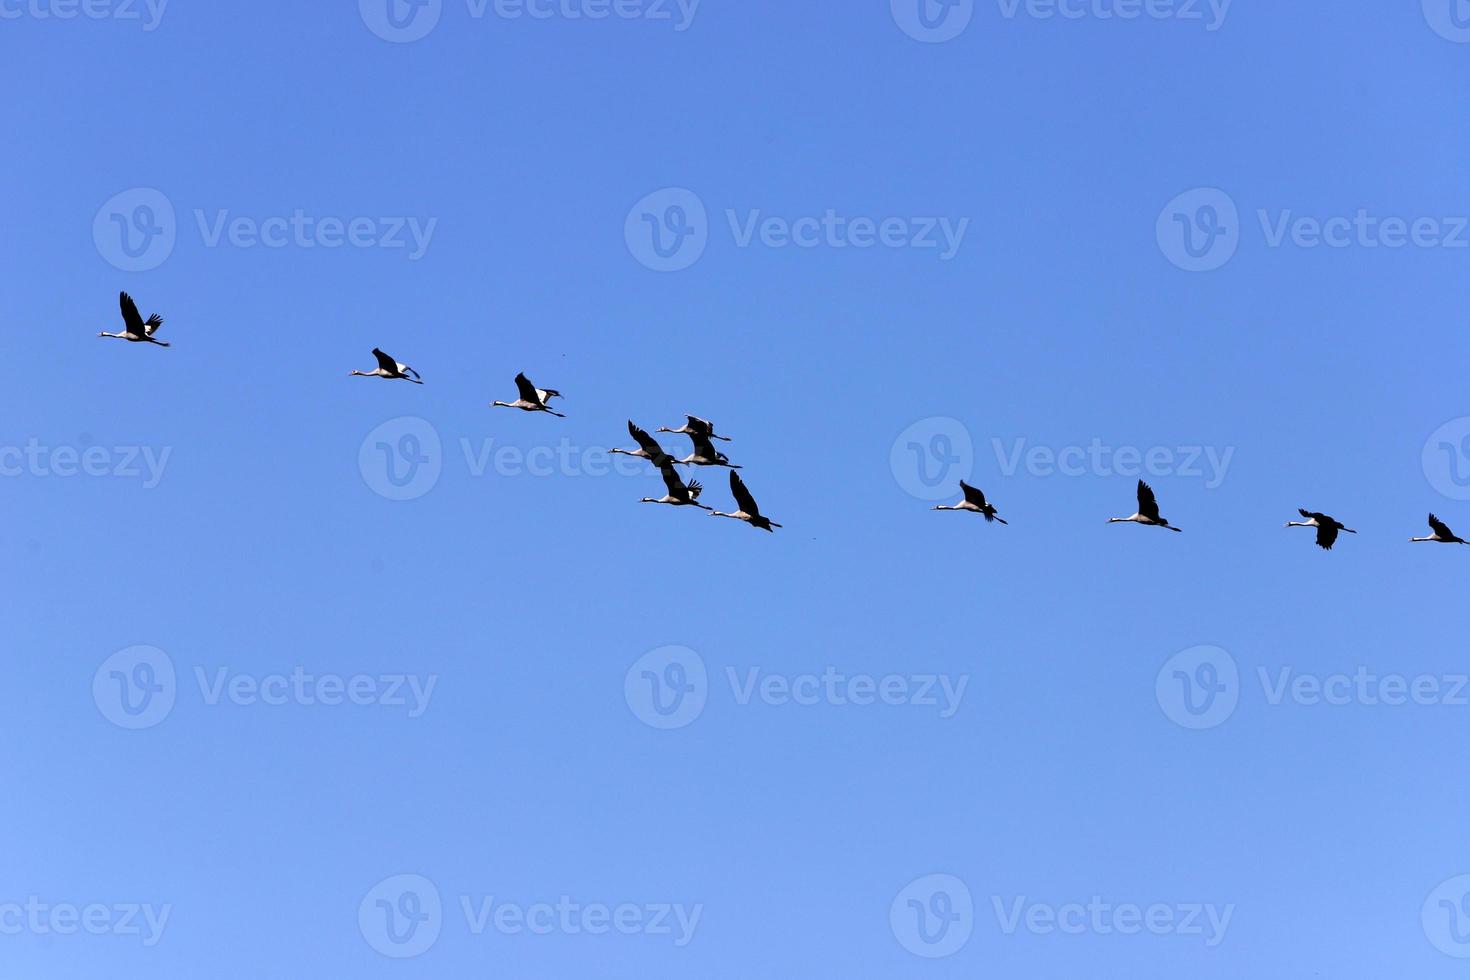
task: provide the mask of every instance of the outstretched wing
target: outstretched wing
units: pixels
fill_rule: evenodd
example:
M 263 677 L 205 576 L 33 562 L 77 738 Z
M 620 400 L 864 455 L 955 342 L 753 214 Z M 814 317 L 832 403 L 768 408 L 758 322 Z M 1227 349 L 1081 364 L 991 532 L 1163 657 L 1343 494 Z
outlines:
M 703 491 L 703 485 L 697 481 L 690 481 L 687 487 L 688 498 L 690 501 L 697 500 Z
M 1299 513 L 1302 517 L 1322 523 L 1330 520 L 1323 514 L 1315 512 L 1311 512 L 1303 508 L 1299 508 Z
M 518 373 L 515 379 L 519 394 L 521 400 L 534 404 L 542 404 L 536 388 L 528 378 L 522 373 Z
M 132 297 L 124 291 L 120 293 L 120 306 L 126 333 L 137 336 L 146 336 L 151 332 L 147 328 Z
M 1428 517 L 1428 524 L 1438 537 L 1449 539 L 1456 537 L 1448 526 L 1431 513 Z
M 158 329 L 163 323 L 163 318 L 156 313 L 151 315 L 144 323 L 147 335 L 151 337 L 155 334 Z
M 987 505 L 986 497 L 980 489 L 970 486 L 961 479 L 960 484 L 966 501 L 982 509 L 983 510 Z
M 687 427 L 705 436 L 711 435 L 713 431 L 713 427 L 712 423 L 704 419 L 694 416 L 686 414 Z
M 1143 481 L 1139 479 L 1137 493 L 1139 513 L 1143 516 L 1155 521 L 1159 520 L 1159 507 L 1154 492 L 1150 486 Z
M 740 511 L 752 517 L 759 517 L 759 509 L 752 495 L 736 471 L 730 470 L 730 488 Z
M 372 352 L 377 361 L 380 368 L 385 371 L 391 374 L 398 374 L 398 363 L 390 356 L 378 348 L 374 348 Z
M 686 492 L 686 487 L 670 462 L 659 467 L 660 472 L 670 496 L 679 497 Z
M 629 420 L 628 425 L 628 431 L 633 438 L 644 451 L 653 456 L 660 457 L 666 455 L 660 445 L 645 431 Z
M 1320 521 L 1317 527 L 1316 538 L 1316 543 L 1325 550 L 1331 550 L 1339 534 L 1339 526 L 1329 519 L 1324 521 Z

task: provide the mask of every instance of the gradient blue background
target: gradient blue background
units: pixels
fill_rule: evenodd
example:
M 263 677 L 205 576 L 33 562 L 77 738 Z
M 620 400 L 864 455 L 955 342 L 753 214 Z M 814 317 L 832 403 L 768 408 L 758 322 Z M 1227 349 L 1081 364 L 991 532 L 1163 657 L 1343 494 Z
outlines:
M 706 1 L 686 33 L 665 22 L 471 19 L 455 0 L 427 39 L 400 46 L 372 35 L 353 2 L 172 3 L 156 32 L 119 21 L 0 20 L 6 149 L 0 160 L 6 363 L 0 443 L 172 447 L 165 480 L 6 478 L 0 557 L 7 611 L 0 900 L 172 903 L 172 919 L 156 949 L 123 938 L 0 936 L 0 972 L 12 977 L 875 976 L 1462 976 L 1420 929 L 1419 905 L 1439 881 L 1470 870 L 1465 707 L 1267 706 L 1254 671 L 1464 673 L 1466 550 L 1407 545 L 1431 509 L 1465 532 L 1470 508 L 1437 494 L 1419 462 L 1428 433 L 1469 411 L 1466 251 L 1266 248 L 1253 213 L 1470 215 L 1463 94 L 1470 51 L 1431 32 L 1417 4 L 1237 4 L 1216 33 L 1197 22 L 1008 19 L 986 2 L 958 40 L 930 46 L 905 37 L 882 0 L 837 5 Z M 685 410 L 715 418 L 779 534 L 633 502 L 662 489 L 656 477 L 474 478 L 458 444 L 626 446 L 625 420 L 674 425 Z M 1103 522 L 1133 509 L 1129 478 L 1002 475 L 990 440 L 1064 446 L 1234 446 L 1224 486 L 1182 477 L 1153 481 L 1180 536 Z M 665 937 L 469 936 L 456 909 L 460 894 L 504 899 L 704 903 L 696 941 L 679 950 Z M 963 251 L 947 264 L 928 251 L 736 248 L 724 208 L 781 215 L 969 216 Z M 262 675 L 299 666 L 314 672 L 439 674 L 431 709 L 204 706 L 192 668 Z M 1003 935 L 989 896 L 1062 904 L 1100 894 L 1114 901 L 1236 904 L 1227 938 Z M 737 706 L 722 679 L 725 666 L 794 673 L 969 674 L 962 709 Z M 245 215 L 438 216 L 429 252 L 203 247 L 193 209 Z M 894 479 L 888 452 L 899 431 L 930 415 L 961 419 L 977 443 L 975 474 L 1012 525 L 930 513 Z M 358 934 L 357 903 L 376 881 L 402 871 L 431 877 L 450 906 L 442 938 L 416 961 L 384 960 Z M 622 227 L 633 202 L 666 185 L 696 190 L 717 222 L 707 254 L 689 271 L 658 275 L 630 257 Z M 1173 653 L 1204 642 L 1228 648 L 1247 680 L 1235 717 L 1207 733 L 1176 727 L 1154 701 L 1155 674 Z M 889 932 L 888 903 L 908 881 L 935 871 L 962 877 L 978 903 L 974 938 L 949 960 L 917 960 Z M 1239 255 L 1219 272 L 1192 275 L 1170 265 L 1154 238 L 1160 208 L 1199 185 L 1227 189 L 1247 220 Z M 174 713 L 143 733 L 114 728 L 91 701 L 92 673 L 111 652 L 138 642 L 166 649 L 182 675 Z M 623 674 L 647 650 L 678 642 L 700 652 L 716 681 L 703 717 L 679 732 L 647 728 L 624 703 Z M 400 414 L 427 418 L 445 439 L 444 477 L 427 497 L 399 504 L 372 493 L 356 464 L 364 435 Z M 108 197 L 134 186 L 159 187 L 179 210 L 179 246 L 155 271 L 120 273 L 93 246 L 92 217 Z M 106 340 L 123 287 L 165 316 L 169 351 Z M 565 421 L 486 409 L 519 370 L 567 394 Z M 1279 525 L 1301 505 L 1328 510 L 1363 532 L 1327 555 Z M 346 378 L 377 344 L 422 371 L 425 387 Z M 720 471 L 704 474 L 714 504 L 729 503 Z

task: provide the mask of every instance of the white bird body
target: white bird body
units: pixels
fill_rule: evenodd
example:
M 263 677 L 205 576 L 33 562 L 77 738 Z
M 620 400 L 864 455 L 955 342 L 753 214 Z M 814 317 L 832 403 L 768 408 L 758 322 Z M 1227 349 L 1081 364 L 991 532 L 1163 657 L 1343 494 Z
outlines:
M 423 384 L 420 375 L 412 368 L 395 360 L 380 349 L 375 348 L 371 351 L 378 363 L 378 367 L 372 371 L 364 372 L 353 370 L 348 376 L 376 377 L 391 380 L 405 380 L 417 384 Z
M 491 407 L 502 407 L 518 409 L 529 412 L 544 412 L 560 418 L 566 417 L 562 414 L 548 407 L 547 402 L 550 398 L 561 397 L 560 392 L 553 389 L 540 389 L 535 387 L 523 373 L 519 373 L 515 379 L 520 397 L 514 402 L 493 401 Z
M 136 343 L 143 342 L 150 343 L 167 348 L 171 344 L 156 339 L 154 335 L 164 321 L 156 312 L 144 320 L 131 296 L 125 292 L 120 292 L 119 299 L 121 312 L 124 323 L 124 330 L 120 332 L 99 332 L 98 337 L 121 339 Z

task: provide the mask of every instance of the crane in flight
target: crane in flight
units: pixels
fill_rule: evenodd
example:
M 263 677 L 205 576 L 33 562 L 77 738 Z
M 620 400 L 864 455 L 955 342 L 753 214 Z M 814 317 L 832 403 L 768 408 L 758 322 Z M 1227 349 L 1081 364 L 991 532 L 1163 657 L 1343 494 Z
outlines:
M 1303 508 L 1299 508 L 1299 514 L 1307 520 L 1299 522 L 1289 520 L 1284 527 L 1312 527 L 1316 529 L 1316 544 L 1324 550 L 1331 550 L 1341 531 L 1356 534 L 1355 530 L 1348 528 L 1334 518 L 1318 512 L 1311 512 Z
M 141 342 L 151 343 L 166 348 L 172 346 L 167 342 L 157 340 L 154 335 L 163 323 L 162 317 L 155 313 L 144 320 L 131 296 L 124 291 L 119 294 L 120 307 L 124 325 L 124 331 L 112 333 L 99 331 L 98 336 L 125 340 L 136 343 Z
M 998 517 L 998 509 L 988 502 L 983 492 L 961 480 L 960 485 L 965 499 L 953 506 L 939 505 L 932 508 L 937 511 L 965 511 L 982 514 L 988 522 L 998 521 L 1004 525 L 1009 523 L 1003 519 Z
M 518 388 L 519 398 L 513 402 L 493 401 L 491 407 L 503 407 L 520 409 L 529 412 L 544 412 L 560 418 L 565 418 L 566 416 L 548 407 L 548 402 L 555 397 L 561 397 L 560 392 L 553 389 L 539 389 L 521 372 L 514 378 Z
M 732 469 L 729 474 L 731 490 L 738 507 L 738 511 L 731 513 L 712 511 L 711 516 L 737 519 L 744 521 L 753 527 L 773 533 L 772 529 L 783 526 L 773 522 L 761 514 L 755 500 L 739 475 Z
M 420 375 L 412 368 L 404 364 L 397 362 L 390 356 L 378 348 L 374 348 L 372 352 L 378 363 L 378 367 L 371 372 L 352 371 L 349 376 L 376 377 L 391 380 L 406 380 L 416 384 L 423 384 Z
M 1108 523 L 1131 522 L 1151 526 L 1161 527 L 1180 533 L 1181 529 L 1172 525 L 1161 515 L 1154 492 L 1150 486 L 1140 479 L 1137 485 L 1138 512 L 1131 516 L 1110 518 Z

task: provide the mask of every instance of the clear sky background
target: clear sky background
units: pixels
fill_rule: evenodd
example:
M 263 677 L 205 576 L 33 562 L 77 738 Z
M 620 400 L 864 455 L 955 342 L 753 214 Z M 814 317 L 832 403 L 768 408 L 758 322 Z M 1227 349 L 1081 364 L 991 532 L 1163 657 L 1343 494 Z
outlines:
M 371 2 L 168 3 L 161 17 L 50 18 L 60 0 L 2 0 L 4 398 L 0 562 L 10 622 L 0 706 L 4 902 L 170 906 L 162 937 L 58 935 L 0 916 L 1 974 L 17 977 L 1020 977 L 1463 976 L 1462 944 L 1431 891 L 1470 870 L 1465 704 L 1273 703 L 1257 672 L 1451 678 L 1470 671 L 1463 607 L 1470 548 L 1407 544 L 1431 510 L 1470 535 L 1470 412 L 1467 247 L 1272 244 L 1258 217 L 1451 219 L 1470 214 L 1464 98 L 1470 47 L 1420 5 L 1235 3 L 1221 24 L 1172 16 L 1051 18 L 981 0 L 961 34 L 938 44 L 912 38 L 886 0 L 833 4 L 704 1 L 685 30 L 673 19 L 477 16 L 454 0 L 419 41 L 385 40 Z M 637 504 L 664 491 L 652 471 L 590 475 L 579 461 L 540 476 L 467 462 L 464 450 L 629 447 L 625 422 L 677 426 L 684 411 L 714 418 L 764 511 L 786 527 L 773 536 L 691 510 Z M 703 906 L 694 936 L 473 933 L 460 897 L 526 907 L 568 896 L 576 903 Z M 822 216 L 969 220 L 959 249 L 743 246 L 727 218 Z M 832 668 L 846 676 L 941 675 L 968 684 L 952 717 L 924 704 L 742 703 L 726 671 L 792 679 Z M 195 673 L 260 680 L 300 669 L 313 675 L 437 678 L 421 717 L 401 705 L 210 703 Z M 1234 906 L 1224 937 L 1003 929 L 1015 899 L 1058 910 L 1099 896 L 1107 903 Z M 1071 475 L 1007 460 L 1014 447 L 1089 447 L 1233 450 L 1221 481 L 1180 453 L 1150 479 L 1179 534 L 1104 521 L 1134 512 L 1131 472 L 1089 461 Z M 199 222 L 293 216 L 437 221 L 426 249 L 211 243 Z M 680 272 L 648 269 L 630 208 L 666 188 L 687 188 L 706 208 L 704 254 Z M 381 955 L 374 888 L 400 873 L 427 878 L 442 901 L 438 938 L 413 959 Z M 176 670 L 172 708 L 142 731 L 116 725 L 105 660 L 137 644 L 159 649 Z M 1238 665 L 1234 713 L 1202 731 L 1176 724 L 1170 658 L 1209 643 Z M 640 657 L 675 644 L 706 666 L 702 713 L 664 731 L 636 711 Z M 1219 188 L 1239 210 L 1215 270 L 1182 270 L 1166 204 L 1195 188 Z M 917 957 L 904 888 L 933 873 L 963 881 L 974 908 L 948 957 Z M 373 429 L 401 416 L 439 436 L 438 481 L 413 500 L 388 500 Z M 156 188 L 173 210 L 174 243 L 128 271 L 111 216 L 138 217 L 136 188 Z M 950 503 L 967 471 L 1011 524 L 935 512 L 902 433 L 917 424 L 918 444 L 960 457 L 924 460 Z M 95 337 L 119 328 L 118 290 L 164 316 L 169 350 Z M 565 393 L 565 420 L 486 407 L 513 397 L 516 371 Z M 1327 511 L 1359 531 L 1327 554 L 1283 524 L 1300 506 Z M 421 371 L 425 386 L 348 377 L 377 345 Z M 159 481 L 128 475 L 128 446 L 169 455 Z M 90 446 L 112 475 L 57 475 Z M 724 470 L 704 470 L 708 503 L 730 508 Z

